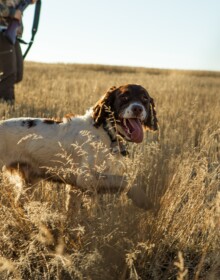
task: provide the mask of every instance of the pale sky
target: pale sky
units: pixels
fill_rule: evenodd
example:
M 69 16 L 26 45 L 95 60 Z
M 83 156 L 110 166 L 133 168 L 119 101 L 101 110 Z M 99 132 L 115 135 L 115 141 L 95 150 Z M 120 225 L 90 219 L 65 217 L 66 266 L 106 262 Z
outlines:
M 26 59 L 30 61 L 47 62 L 81 63 L 130 66 L 140 66 L 154 68 L 189 69 L 202 70 L 215 70 L 220 71 L 220 0 L 77 0 L 56 1 L 52 0 L 42 0 L 42 9 L 38 32 L 33 45 Z M 29 6 L 24 13 L 24 24 L 25 28 L 24 39 L 30 39 L 33 16 L 33 7 Z

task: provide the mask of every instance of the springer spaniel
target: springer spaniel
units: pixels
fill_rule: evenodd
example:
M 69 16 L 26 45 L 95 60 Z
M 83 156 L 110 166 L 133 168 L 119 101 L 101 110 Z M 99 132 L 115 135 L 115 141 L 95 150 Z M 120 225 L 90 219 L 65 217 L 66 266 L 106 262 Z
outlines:
M 158 129 L 158 125 L 154 102 L 146 90 L 141 85 L 129 84 L 123 86 L 110 88 L 104 96 L 83 116 L 67 116 L 61 121 L 56 121 L 52 119 L 36 118 L 18 118 L 10 119 L 0 122 L 0 169 L 3 169 L 9 177 L 16 174 L 27 184 L 33 184 L 42 179 L 50 181 L 64 182 L 84 190 L 91 190 L 98 193 L 107 192 L 113 193 L 127 190 L 130 198 L 140 207 L 149 208 L 149 204 L 145 199 L 144 193 L 135 184 L 130 189 L 126 189 L 127 182 L 126 178 L 129 173 L 129 166 L 126 162 L 127 155 L 126 142 L 141 143 L 144 137 L 144 130 L 149 129 L 154 131 Z

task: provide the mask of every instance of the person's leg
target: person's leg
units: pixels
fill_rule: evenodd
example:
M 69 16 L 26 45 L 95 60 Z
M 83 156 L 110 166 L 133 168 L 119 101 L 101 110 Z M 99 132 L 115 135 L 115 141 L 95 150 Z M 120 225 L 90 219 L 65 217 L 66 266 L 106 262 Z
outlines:
M 16 55 L 15 48 L 5 37 L 3 33 L 0 33 L 0 100 L 2 100 L 6 101 L 10 103 L 13 103 L 15 98 L 14 91 L 14 85 L 16 78 Z

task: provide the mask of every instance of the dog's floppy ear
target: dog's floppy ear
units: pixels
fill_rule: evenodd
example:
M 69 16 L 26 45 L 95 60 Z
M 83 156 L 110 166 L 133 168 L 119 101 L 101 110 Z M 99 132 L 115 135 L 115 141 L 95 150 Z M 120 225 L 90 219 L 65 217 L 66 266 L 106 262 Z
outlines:
M 97 128 L 98 127 L 103 123 L 105 119 L 109 117 L 109 115 L 112 110 L 113 105 L 115 98 L 115 94 L 118 88 L 114 86 L 115 87 L 111 87 L 101 99 L 97 102 L 93 108 L 93 114 L 94 124 Z
M 156 115 L 155 105 L 154 102 L 153 98 L 150 98 L 150 102 L 148 108 L 148 115 L 145 121 L 144 120 L 144 125 L 145 129 L 149 129 L 155 131 L 159 129 L 158 122 Z

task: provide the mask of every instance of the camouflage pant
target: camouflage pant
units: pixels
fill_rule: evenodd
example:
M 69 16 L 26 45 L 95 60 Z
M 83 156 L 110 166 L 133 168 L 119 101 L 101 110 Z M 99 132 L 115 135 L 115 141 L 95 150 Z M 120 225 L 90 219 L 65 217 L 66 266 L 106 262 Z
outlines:
M 0 33 L 0 99 L 6 101 L 10 103 L 14 103 L 15 98 L 14 89 L 14 84 L 19 82 L 22 80 L 23 76 L 23 60 L 21 50 L 19 43 L 19 42 L 16 41 L 15 45 L 12 45 L 7 39 L 1 31 Z

